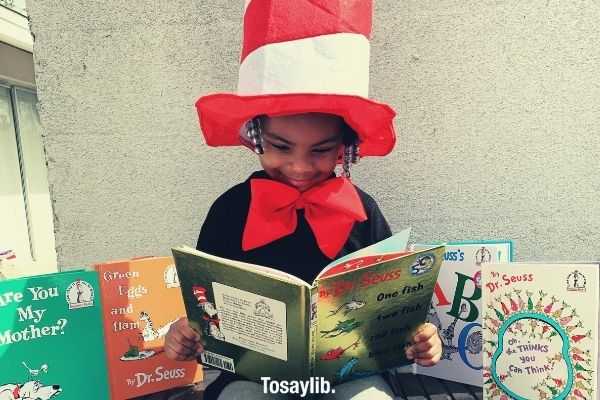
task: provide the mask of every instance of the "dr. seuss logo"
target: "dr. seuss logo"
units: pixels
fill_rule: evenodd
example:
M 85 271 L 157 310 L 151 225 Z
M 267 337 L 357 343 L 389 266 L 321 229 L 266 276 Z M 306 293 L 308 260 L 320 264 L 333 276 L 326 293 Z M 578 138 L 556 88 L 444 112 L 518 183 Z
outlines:
M 575 291 L 586 292 L 586 279 L 584 275 L 576 270 L 572 272 L 567 276 L 567 291 Z
M 167 288 L 175 288 L 180 287 L 180 283 L 177 272 L 175 264 L 171 264 L 166 267 L 166 268 L 164 272 L 164 281 L 166 285 Z
M 77 280 L 69 285 L 66 291 L 66 300 L 69 305 L 69 309 L 75 309 L 93 306 L 94 304 L 94 289 L 87 281 Z

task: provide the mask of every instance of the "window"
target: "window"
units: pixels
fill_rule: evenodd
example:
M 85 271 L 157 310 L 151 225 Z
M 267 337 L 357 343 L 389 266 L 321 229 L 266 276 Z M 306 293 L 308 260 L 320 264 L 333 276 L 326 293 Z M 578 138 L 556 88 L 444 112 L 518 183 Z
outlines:
M 42 142 L 40 121 L 36 106 L 37 100 L 35 92 L 24 88 L 0 84 L 0 254 L 11 249 L 16 257 L 8 262 L 3 260 L 0 269 L 5 269 L 5 275 L 30 275 L 57 271 L 52 215 L 45 158 Z M 8 264 L 11 270 L 6 270 Z

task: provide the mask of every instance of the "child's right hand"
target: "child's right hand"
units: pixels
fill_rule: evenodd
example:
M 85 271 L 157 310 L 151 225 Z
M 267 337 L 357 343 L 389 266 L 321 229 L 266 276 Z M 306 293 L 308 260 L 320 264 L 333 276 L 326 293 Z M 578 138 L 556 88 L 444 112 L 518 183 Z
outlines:
M 171 325 L 165 337 L 165 344 L 164 346 L 165 352 L 168 358 L 179 361 L 195 359 L 204 349 L 201 343 L 201 335 L 190 327 L 187 318 L 182 317 Z

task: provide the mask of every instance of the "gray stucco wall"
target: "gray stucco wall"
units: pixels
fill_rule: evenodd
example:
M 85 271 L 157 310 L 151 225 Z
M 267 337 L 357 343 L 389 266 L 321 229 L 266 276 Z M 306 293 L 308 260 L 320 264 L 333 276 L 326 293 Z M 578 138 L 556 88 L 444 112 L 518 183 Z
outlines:
M 519 260 L 569 260 L 600 259 L 600 204 L 597 200 L 600 140 L 600 28 L 600 4 L 596 1 L 508 0 L 504 1 L 380 0 L 376 3 L 371 59 L 371 96 L 392 105 L 398 112 L 396 123 L 399 139 L 395 152 L 383 159 L 364 159 L 353 171 L 354 181 L 375 197 L 395 230 L 412 225 L 415 240 L 446 240 L 488 238 L 513 238 Z M 207 148 L 201 140 L 193 103 L 201 93 L 235 90 L 241 33 L 242 2 L 166 1 L 110 1 L 96 2 L 68 2 L 30 1 L 36 74 L 55 217 L 56 238 L 59 266 L 70 267 L 116 258 L 169 253 L 170 245 L 193 244 L 210 203 L 224 190 L 246 177 L 258 164 L 253 154 L 238 148 L 222 149 Z

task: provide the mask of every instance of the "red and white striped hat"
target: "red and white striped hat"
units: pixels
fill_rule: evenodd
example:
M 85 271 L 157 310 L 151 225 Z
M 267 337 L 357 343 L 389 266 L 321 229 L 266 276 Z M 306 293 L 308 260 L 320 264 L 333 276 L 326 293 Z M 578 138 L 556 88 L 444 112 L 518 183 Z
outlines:
M 205 287 L 199 286 L 193 286 L 193 293 L 197 300 L 199 304 L 202 304 L 207 302 L 206 291 Z
M 244 20 L 244 37 L 237 93 L 218 93 L 201 97 L 196 103 L 202 130 L 209 146 L 229 146 L 242 144 L 239 137 L 241 127 L 249 120 L 259 115 L 275 116 L 313 112 L 329 113 L 341 116 L 360 138 L 360 156 L 379 156 L 388 154 L 396 143 L 393 122 L 395 112 L 387 105 L 368 99 L 370 38 L 372 19 L 372 0 L 246 0 Z

